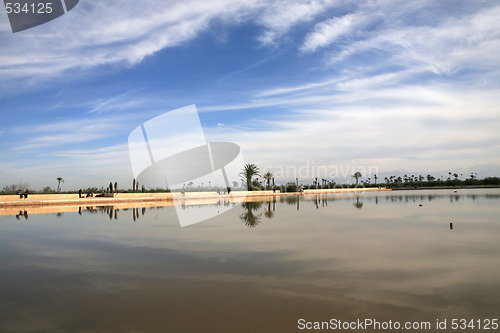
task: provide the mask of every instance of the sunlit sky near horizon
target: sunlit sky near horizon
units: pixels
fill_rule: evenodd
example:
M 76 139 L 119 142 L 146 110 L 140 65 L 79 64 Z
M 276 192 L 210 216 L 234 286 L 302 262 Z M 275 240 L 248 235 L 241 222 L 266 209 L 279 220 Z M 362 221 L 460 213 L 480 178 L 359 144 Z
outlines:
M 333 0 L 301 1 L 224 0 L 206 1 L 82 1 L 73 10 L 53 21 L 19 33 L 12 34 L 4 9 L 0 8 L 0 107 L 2 118 L 0 126 L 0 186 L 27 181 L 32 187 L 57 186 L 56 177 L 66 178 L 65 188 L 100 187 L 115 181 L 127 188 L 133 177 L 128 154 L 127 139 L 131 131 L 142 123 L 165 112 L 196 103 L 208 140 L 237 142 L 241 147 L 245 161 L 271 171 L 287 166 L 314 165 L 334 169 L 375 166 L 380 173 L 403 169 L 418 173 L 464 170 L 483 164 L 500 171 L 500 1 L 337 1 Z

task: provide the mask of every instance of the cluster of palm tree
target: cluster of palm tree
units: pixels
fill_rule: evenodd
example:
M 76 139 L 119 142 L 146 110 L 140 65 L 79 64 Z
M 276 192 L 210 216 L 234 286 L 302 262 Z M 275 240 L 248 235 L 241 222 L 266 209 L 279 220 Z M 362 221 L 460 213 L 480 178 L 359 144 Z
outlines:
M 243 169 L 240 175 L 243 179 L 245 184 L 248 191 L 264 189 L 264 185 L 257 179 L 259 178 L 254 179 L 254 177 L 258 177 L 261 176 L 259 168 L 254 164 L 246 164 Z M 274 174 L 271 172 L 267 172 L 262 175 L 264 180 L 267 185 L 266 189 L 270 190 L 274 184 Z
M 385 185 L 393 187 L 406 186 L 420 187 L 423 186 L 450 186 L 473 185 L 500 185 L 500 178 L 496 177 L 487 177 L 483 179 L 477 179 L 477 174 L 471 173 L 469 177 L 464 179 L 464 175 L 449 171 L 447 177 L 443 176 L 438 177 L 428 174 L 426 176 L 420 175 L 389 176 L 384 178 Z
M 305 189 L 324 189 L 333 188 L 336 186 L 336 182 L 333 180 L 323 179 L 325 178 L 319 179 L 319 177 L 315 177 L 311 185 L 302 185 L 300 186 L 304 186 Z M 297 178 L 296 180 L 295 187 L 299 188 L 298 180 Z
M 446 180 L 443 176 L 437 178 L 429 174 L 425 176 L 421 175 L 388 176 L 384 178 L 384 183 L 378 183 L 379 176 L 375 174 L 373 178 L 369 177 L 362 181 L 363 175 L 358 171 L 351 176 L 355 179 L 355 186 L 361 184 L 367 187 L 384 185 L 391 187 L 410 186 L 414 187 L 429 186 L 448 186 L 471 185 L 500 185 L 500 178 L 496 177 L 488 177 L 481 180 L 477 179 L 477 174 L 472 173 L 469 177 L 463 180 L 463 174 L 459 174 L 455 172 L 449 172 Z M 254 164 L 246 164 L 240 174 L 244 180 L 247 190 L 249 191 L 275 188 L 274 177 L 273 173 L 267 172 L 263 175 L 264 183 L 268 186 L 264 186 L 257 178 L 261 176 L 259 168 Z M 312 185 L 305 185 L 305 188 L 312 189 L 325 188 L 332 188 L 336 186 L 336 182 L 316 177 L 313 181 Z M 282 192 L 294 192 L 299 191 L 299 180 L 296 178 L 296 182 L 292 182 L 276 187 Z M 346 186 L 352 186 L 347 184 Z

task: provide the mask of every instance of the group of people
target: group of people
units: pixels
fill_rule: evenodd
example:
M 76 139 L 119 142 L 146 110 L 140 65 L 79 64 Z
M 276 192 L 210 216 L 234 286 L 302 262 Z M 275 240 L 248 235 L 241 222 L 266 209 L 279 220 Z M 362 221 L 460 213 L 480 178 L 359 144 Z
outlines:
M 229 188 L 228 186 L 224 191 L 223 189 L 223 194 L 225 195 L 227 194 L 225 193 L 230 194 L 231 190 L 230 186 Z M 217 189 L 217 194 L 220 195 L 221 195 L 221 190 L 219 189 Z
M 29 194 L 29 190 L 27 188 L 26 190 L 23 194 L 20 189 L 19 191 L 18 189 L 17 194 L 18 196 L 19 194 L 20 199 L 27 199 Z
M 94 197 L 94 195 L 93 190 L 91 190 L 87 193 L 86 197 Z M 83 198 L 83 190 L 81 189 L 79 189 L 78 194 L 79 194 L 79 198 Z

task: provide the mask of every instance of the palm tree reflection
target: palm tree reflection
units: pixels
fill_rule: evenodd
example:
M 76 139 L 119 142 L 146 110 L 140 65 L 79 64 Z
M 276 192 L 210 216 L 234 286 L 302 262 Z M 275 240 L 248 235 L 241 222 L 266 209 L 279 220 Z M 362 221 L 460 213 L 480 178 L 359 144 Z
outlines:
M 261 221 L 261 217 L 262 213 L 258 214 L 254 214 L 254 212 L 259 210 L 263 203 L 264 202 L 244 202 L 243 204 L 242 202 L 242 206 L 246 211 L 242 214 L 240 215 L 240 219 L 244 222 L 247 227 L 256 227 Z
M 363 204 L 364 203 L 359 201 L 359 197 L 356 197 L 356 202 L 352 205 L 355 207 L 359 209 L 362 209 L 363 205 Z
M 268 206 L 264 213 L 265 217 L 270 219 L 274 217 L 274 212 L 273 210 L 275 209 L 271 210 L 271 201 L 268 201 Z

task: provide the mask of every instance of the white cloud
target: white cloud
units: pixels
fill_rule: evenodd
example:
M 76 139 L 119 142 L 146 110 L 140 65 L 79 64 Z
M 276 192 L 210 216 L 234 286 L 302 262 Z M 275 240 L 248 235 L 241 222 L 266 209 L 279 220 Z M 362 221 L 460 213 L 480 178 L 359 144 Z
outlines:
M 86 69 L 101 65 L 120 63 L 133 64 L 164 48 L 176 46 L 188 41 L 209 27 L 214 18 L 231 22 L 256 6 L 257 0 L 233 0 L 203 1 L 199 0 L 183 1 L 172 1 L 167 4 L 163 1 L 148 1 L 146 6 L 133 0 L 117 1 L 81 2 L 74 10 L 52 22 L 15 34 L 3 32 L 0 36 L 0 44 L 10 46 L 2 49 L 0 56 L 0 82 L 5 90 L 18 79 L 22 78 L 28 81 L 55 76 L 70 69 Z
M 9 45 L 0 52 L 0 84 L 3 90 L 17 88 L 10 85 L 36 83 L 41 78 L 53 77 L 72 69 L 85 69 L 108 64 L 134 64 L 164 48 L 177 46 L 190 40 L 209 28 L 215 19 L 231 25 L 250 20 L 265 29 L 258 38 L 263 45 L 273 45 L 298 24 L 309 23 L 315 24 L 313 31 L 307 34 L 300 50 L 310 52 L 315 51 L 345 38 L 344 51 L 333 55 L 334 61 L 343 61 L 355 55 L 373 50 L 385 50 L 388 54 L 388 61 L 405 66 L 425 66 L 428 70 L 441 74 L 452 73 L 459 64 L 496 63 L 495 55 L 499 48 L 499 33 L 498 24 L 500 7 L 487 8 L 473 16 L 447 18 L 430 25 L 411 26 L 404 23 L 404 17 L 415 15 L 412 11 L 419 10 L 426 5 L 432 8 L 432 3 L 423 3 L 415 8 L 415 4 L 398 2 L 359 3 L 358 8 L 343 16 L 316 23 L 315 19 L 329 10 L 344 5 L 342 1 L 326 0 L 282 0 L 269 2 L 261 0 L 172 1 L 167 5 L 162 1 L 148 1 L 147 5 L 137 6 L 137 1 L 124 0 L 116 2 L 82 2 L 74 10 L 58 19 L 38 27 L 15 34 L 5 32 L 0 35 L 0 44 Z M 367 28 L 374 23 L 374 16 L 380 26 L 373 32 Z
M 362 56 L 373 57 L 373 52 L 381 52 L 385 55 L 373 60 L 372 68 L 383 68 L 383 66 L 400 66 L 407 69 L 430 72 L 440 75 L 450 75 L 464 69 L 487 70 L 498 67 L 500 60 L 495 56 L 500 50 L 500 30 L 497 23 L 500 19 L 500 6 L 480 10 L 470 15 L 443 18 L 432 26 L 424 24 L 418 25 L 401 25 L 401 12 L 386 13 L 385 24 L 375 32 L 366 33 L 363 38 L 346 43 L 343 47 L 343 51 L 333 54 L 332 59 L 333 63 L 346 62 L 356 56 L 361 59 Z M 307 50 L 315 50 L 318 46 L 325 46 L 335 40 L 326 38 L 323 33 L 323 39 L 317 39 L 315 43 L 311 36 L 302 47 Z M 400 22 L 399 26 L 389 22 Z M 370 7 L 370 11 L 376 9 Z
M 257 97 L 264 97 L 276 95 L 280 95 L 292 93 L 294 92 L 310 90 L 332 85 L 340 82 L 344 78 L 340 77 L 341 78 L 335 78 L 327 80 L 320 82 L 314 82 L 301 85 L 297 86 L 287 87 L 282 87 L 274 88 L 260 92 Z
M 259 16 L 257 23 L 265 28 L 264 33 L 259 36 L 259 41 L 264 45 L 272 45 L 285 34 L 294 26 L 299 23 L 312 21 L 317 15 L 334 6 L 339 1 L 327 0 L 278 0 L 270 3 Z
M 148 103 L 144 98 L 138 97 L 134 98 L 132 92 L 129 92 L 116 96 L 98 100 L 93 103 L 93 107 L 87 112 L 90 114 L 99 114 L 105 112 L 116 110 L 124 110 L 128 109 L 135 108 Z
M 305 41 L 301 49 L 303 51 L 312 52 L 319 48 L 330 44 L 347 35 L 350 35 L 359 23 L 360 19 L 351 14 L 349 14 L 339 18 L 333 18 L 317 24 L 314 29 L 314 32 L 310 33 L 306 36 Z

